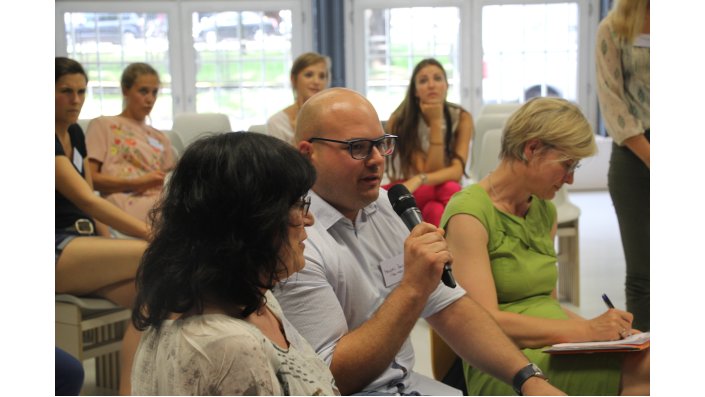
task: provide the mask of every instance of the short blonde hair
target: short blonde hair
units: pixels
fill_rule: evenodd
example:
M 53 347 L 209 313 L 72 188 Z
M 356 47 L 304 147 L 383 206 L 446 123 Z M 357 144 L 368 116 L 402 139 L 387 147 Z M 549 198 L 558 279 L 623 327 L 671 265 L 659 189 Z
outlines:
M 525 161 L 523 153 L 526 143 L 531 140 L 536 139 L 548 146 L 559 150 L 569 158 L 578 160 L 595 154 L 597 149 L 592 128 L 578 107 L 565 99 L 552 97 L 536 97 L 529 100 L 510 116 L 503 130 L 500 157 L 510 159 Z

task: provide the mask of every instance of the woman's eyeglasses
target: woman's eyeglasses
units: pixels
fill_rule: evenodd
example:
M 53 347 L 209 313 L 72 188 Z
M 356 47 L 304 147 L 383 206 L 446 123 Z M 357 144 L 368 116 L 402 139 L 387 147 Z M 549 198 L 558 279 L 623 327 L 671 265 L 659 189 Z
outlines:
M 307 141 L 311 143 L 318 141 L 322 141 L 338 143 L 348 145 L 348 150 L 352 158 L 358 160 L 363 160 L 370 156 L 373 147 L 376 147 L 382 156 L 390 156 L 394 151 L 397 135 L 386 134 L 381 137 L 373 140 L 358 138 L 345 141 L 325 138 L 312 138 Z
M 574 173 L 576 169 L 580 167 L 581 166 L 580 161 L 574 160 L 572 160 L 572 163 L 568 164 L 568 160 L 563 162 L 563 166 L 567 175 Z
M 307 195 L 305 195 L 300 198 L 295 204 L 301 212 L 302 216 L 305 217 L 307 216 L 311 203 L 311 197 Z

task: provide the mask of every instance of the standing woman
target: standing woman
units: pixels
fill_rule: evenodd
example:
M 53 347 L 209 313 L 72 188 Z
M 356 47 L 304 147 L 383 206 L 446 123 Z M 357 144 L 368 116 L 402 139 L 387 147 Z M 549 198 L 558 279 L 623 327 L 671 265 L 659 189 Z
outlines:
M 442 213 L 450 197 L 461 189 L 460 183 L 468 158 L 469 144 L 474 129 L 471 114 L 458 105 L 446 101 L 448 86 L 447 78 L 444 68 L 437 60 L 429 58 L 418 63 L 414 69 L 405 98 L 388 120 L 386 130 L 391 134 L 397 135 L 397 149 L 387 160 L 388 175 L 391 182 L 385 189 L 396 183 L 403 183 L 414 195 L 425 221 L 438 226 Z
M 83 133 L 76 123 L 85 99 L 87 84 L 87 74 L 79 63 L 69 58 L 55 57 L 55 292 L 77 295 L 93 295 L 105 298 L 125 308 L 131 308 L 135 297 L 134 280 L 140 260 L 147 245 L 144 239 L 148 238 L 149 230 L 145 222 L 127 214 L 109 202 L 94 194 L 91 177 L 86 158 L 86 149 Z M 130 358 L 140 335 L 130 325 L 123 340 L 121 378 L 121 391 L 125 391 L 123 381 L 129 381 L 129 370 Z M 135 240 L 102 238 L 96 235 L 96 220 L 125 234 L 139 238 Z
M 284 317 L 277 301 L 270 291 L 276 284 L 304 267 L 304 241 L 307 237 L 306 227 L 313 225 L 308 191 L 315 181 L 315 171 L 309 162 L 290 145 L 270 136 L 245 132 L 216 135 L 199 140 L 189 146 L 178 164 L 159 207 L 154 238 L 146 252 L 137 276 L 138 294 L 132 321 L 144 334 L 136 355 L 131 389 L 135 395 L 325 395 L 338 394 L 331 372 L 307 342 Z
M 146 63 L 131 63 L 123 72 L 121 80 L 124 108 L 121 114 L 116 116 L 101 116 L 91 121 L 87 128 L 86 137 L 90 169 L 93 176 L 95 188 L 107 199 L 133 216 L 146 221 L 150 210 L 160 195 L 166 173 L 173 168 L 175 162 L 169 138 L 163 133 L 147 124 L 146 120 L 155 104 L 160 86 L 160 80 L 157 71 Z
M 328 87 L 330 80 L 330 72 L 331 62 L 329 57 L 313 52 L 309 52 L 301 55 L 295 59 L 290 72 L 290 79 L 295 100 L 293 104 L 271 116 L 266 123 L 267 134 L 278 138 L 295 145 L 294 138 L 294 133 L 297 117 L 299 110 L 308 99 L 315 94 Z
M 598 27 L 596 55 L 597 62 L 598 98 L 607 131 L 613 139 L 608 179 L 608 187 L 617 215 L 626 262 L 626 309 L 634 314 L 634 326 L 643 330 L 650 330 L 650 129 L 650 50 L 649 43 L 650 21 L 650 0 L 617 0 L 616 5 Z

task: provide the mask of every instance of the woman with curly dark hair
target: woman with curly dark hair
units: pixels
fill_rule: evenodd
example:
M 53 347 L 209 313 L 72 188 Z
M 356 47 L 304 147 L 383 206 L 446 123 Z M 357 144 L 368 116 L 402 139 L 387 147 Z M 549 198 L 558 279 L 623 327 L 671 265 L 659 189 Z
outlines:
M 327 366 L 283 316 L 278 303 L 270 291 L 280 281 L 304 267 L 303 242 L 307 237 L 305 227 L 313 224 L 313 216 L 308 213 L 309 199 L 306 194 L 315 181 L 315 171 L 306 159 L 287 143 L 266 135 L 242 132 L 209 136 L 190 145 L 177 165 L 164 194 L 153 213 L 154 237 L 144 256 L 137 275 L 138 294 L 132 320 L 137 328 L 144 331 L 134 362 L 131 392 L 141 395 L 277 395 L 284 394 L 313 395 L 338 393 L 333 378 Z

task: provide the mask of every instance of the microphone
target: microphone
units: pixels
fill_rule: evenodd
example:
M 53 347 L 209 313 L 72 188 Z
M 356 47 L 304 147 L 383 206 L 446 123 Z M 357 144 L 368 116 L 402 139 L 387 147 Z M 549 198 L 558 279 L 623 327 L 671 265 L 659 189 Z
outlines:
M 406 226 L 410 231 L 415 226 L 423 221 L 420 211 L 413 196 L 404 185 L 398 184 L 391 187 L 388 192 L 388 197 L 395 212 L 399 215 Z M 450 263 L 445 263 L 442 275 L 442 282 L 447 286 L 451 288 L 456 288 L 456 283 L 452 274 Z

